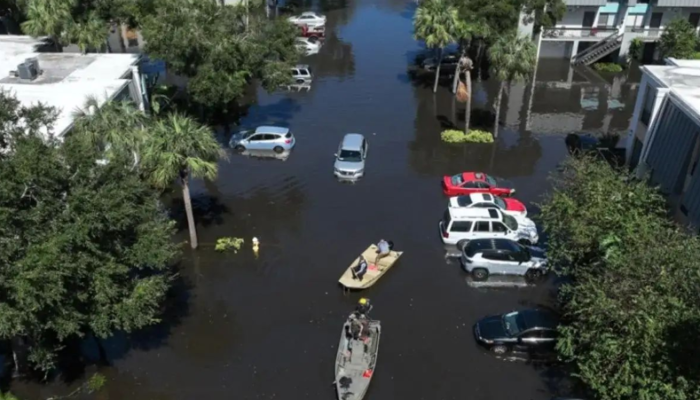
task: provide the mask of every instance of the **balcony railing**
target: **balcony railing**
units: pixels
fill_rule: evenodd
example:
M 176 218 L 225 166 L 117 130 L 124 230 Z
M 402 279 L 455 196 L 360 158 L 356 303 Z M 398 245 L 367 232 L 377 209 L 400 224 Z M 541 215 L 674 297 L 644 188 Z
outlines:
M 543 32 L 543 39 L 565 39 L 588 38 L 604 39 L 617 31 L 617 28 L 591 28 L 589 27 L 583 28 L 555 27 L 556 28 L 545 29 Z
M 655 28 L 633 27 L 626 27 L 625 30 L 626 33 L 633 33 L 636 37 L 653 38 L 659 38 L 663 32 L 663 28 Z

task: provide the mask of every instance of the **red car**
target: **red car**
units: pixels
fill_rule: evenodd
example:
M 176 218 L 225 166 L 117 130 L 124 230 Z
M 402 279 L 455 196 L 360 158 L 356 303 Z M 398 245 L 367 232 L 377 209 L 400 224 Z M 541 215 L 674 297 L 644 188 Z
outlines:
M 453 196 L 464 195 L 474 193 L 489 193 L 498 196 L 511 196 L 516 190 L 502 185 L 494 178 L 484 173 L 478 172 L 466 172 L 451 176 L 445 176 L 442 183 L 444 195 Z
M 325 38 L 325 26 L 317 26 L 301 25 L 301 36 L 311 38 Z

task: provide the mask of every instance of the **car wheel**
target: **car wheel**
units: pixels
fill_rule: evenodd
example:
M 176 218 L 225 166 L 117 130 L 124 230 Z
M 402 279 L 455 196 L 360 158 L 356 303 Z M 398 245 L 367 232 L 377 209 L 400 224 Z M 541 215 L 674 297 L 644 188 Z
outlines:
M 494 354 L 501 355 L 505 354 L 508 352 L 508 348 L 504 345 L 499 345 L 501 344 L 497 345 L 494 345 L 491 349 L 491 350 Z
M 235 151 L 239 153 L 243 153 L 241 152 L 245 151 L 245 147 L 241 145 L 236 145 L 234 148 Z
M 477 268 L 472 271 L 473 280 L 478 281 L 484 281 L 488 278 L 489 274 L 489 273 L 486 269 L 482 268 Z
M 525 277 L 526 281 L 530 283 L 536 283 L 540 281 L 542 279 L 543 275 L 543 271 L 539 269 L 530 269 L 526 272 Z
M 280 154 L 285 150 L 280 146 L 275 146 L 273 149 L 274 152 L 278 154 Z
M 522 239 L 518 240 L 518 243 L 524 246 L 532 246 L 532 242 L 530 240 L 526 239 Z
M 302 79 L 297 79 L 296 82 L 298 84 L 303 84 L 304 82 L 304 80 Z
M 463 251 L 465 246 L 469 243 L 469 240 L 460 240 L 457 244 L 457 246 L 458 250 Z

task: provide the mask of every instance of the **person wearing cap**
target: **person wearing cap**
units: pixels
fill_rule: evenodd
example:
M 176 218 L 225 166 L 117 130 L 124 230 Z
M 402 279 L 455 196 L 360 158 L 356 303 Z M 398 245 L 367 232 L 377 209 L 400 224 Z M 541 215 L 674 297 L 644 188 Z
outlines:
M 368 269 L 368 264 L 366 260 L 365 260 L 363 256 L 360 256 L 360 259 L 357 266 L 353 267 L 351 270 L 353 275 L 353 279 L 358 279 L 362 282 L 363 277 L 366 273 Z

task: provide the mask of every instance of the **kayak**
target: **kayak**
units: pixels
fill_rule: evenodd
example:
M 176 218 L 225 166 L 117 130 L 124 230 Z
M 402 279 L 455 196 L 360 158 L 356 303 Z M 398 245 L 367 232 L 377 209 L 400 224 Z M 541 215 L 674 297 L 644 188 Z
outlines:
M 339 283 L 346 288 L 351 289 L 365 289 L 375 284 L 396 262 L 404 252 L 391 251 L 389 256 L 380 259 L 378 265 L 374 263 L 377 256 L 378 247 L 372 243 L 361 255 L 367 261 L 368 265 L 367 271 L 361 280 L 354 277 L 352 269 L 358 265 L 361 257 L 357 257 L 346 270 L 340 278 Z
M 356 338 L 351 334 L 352 315 L 343 325 L 335 366 L 335 383 L 339 400 L 361 400 L 366 394 L 376 366 L 381 328 L 380 321 L 364 318 L 365 328 L 362 335 Z

